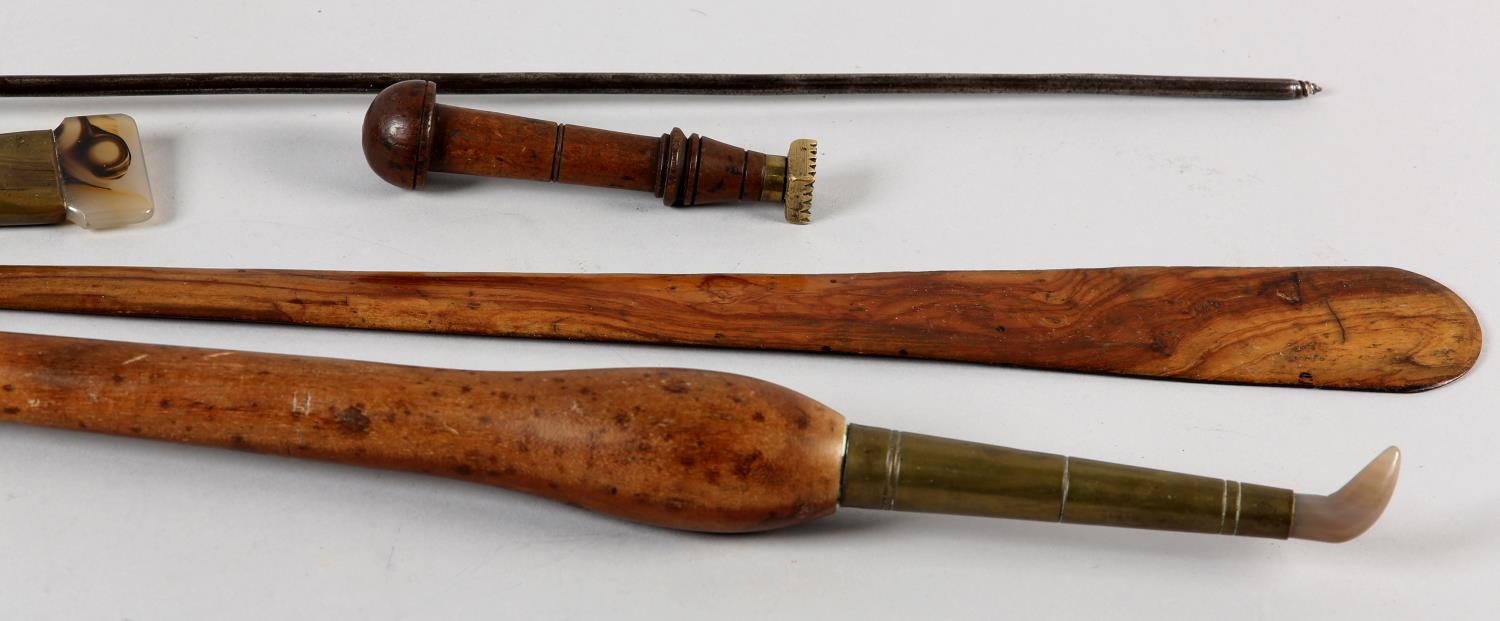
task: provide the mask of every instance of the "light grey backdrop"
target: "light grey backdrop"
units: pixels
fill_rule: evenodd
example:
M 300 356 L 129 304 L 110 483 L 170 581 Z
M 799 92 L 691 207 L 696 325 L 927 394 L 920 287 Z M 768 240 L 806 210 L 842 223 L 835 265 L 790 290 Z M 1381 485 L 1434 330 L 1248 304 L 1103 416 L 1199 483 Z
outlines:
M 647 196 L 511 182 L 442 182 L 429 193 L 401 193 L 368 172 L 357 147 L 364 95 L 0 101 L 0 132 L 52 127 L 65 115 L 125 111 L 139 120 L 161 215 L 150 224 L 103 234 L 67 227 L 0 230 L 0 263 L 571 272 L 852 271 L 1141 265 L 1396 265 L 1435 277 L 1466 297 L 1484 318 L 1500 305 L 1500 255 L 1495 248 L 1500 128 L 1496 121 L 1500 11 L 1490 2 L 740 2 L 264 2 L 10 2 L 0 5 L 0 73 L 255 70 L 506 70 L 1127 72 L 1275 76 L 1317 80 L 1328 91 L 1306 102 L 1244 102 L 1080 97 L 900 97 L 756 98 L 487 96 L 449 102 L 644 134 L 679 127 L 773 153 L 795 136 L 822 141 L 815 224 L 789 227 L 774 208 L 667 209 Z M 1467 379 L 1432 393 L 1405 396 L 1182 384 L 938 363 L 4 313 L 2 329 L 495 370 L 666 365 L 733 371 L 783 383 L 869 424 L 1327 492 L 1390 443 L 1406 449 L 1406 472 L 1386 518 L 1361 540 L 1339 546 L 850 511 L 805 528 L 751 537 L 699 536 L 636 526 L 504 491 L 416 476 L 13 426 L 0 428 L 0 617 L 17 619 L 516 618 L 892 617 L 1493 618 L 1500 579 L 1497 372 L 1488 356 Z

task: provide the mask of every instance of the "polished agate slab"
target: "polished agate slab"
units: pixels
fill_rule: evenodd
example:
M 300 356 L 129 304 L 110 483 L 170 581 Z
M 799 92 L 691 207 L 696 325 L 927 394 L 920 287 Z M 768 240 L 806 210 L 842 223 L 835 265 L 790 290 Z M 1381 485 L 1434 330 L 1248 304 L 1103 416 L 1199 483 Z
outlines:
M 136 123 L 130 116 L 122 114 L 66 117 L 53 133 L 62 194 L 67 219 L 86 228 L 103 229 L 143 222 L 153 216 L 154 206 Z

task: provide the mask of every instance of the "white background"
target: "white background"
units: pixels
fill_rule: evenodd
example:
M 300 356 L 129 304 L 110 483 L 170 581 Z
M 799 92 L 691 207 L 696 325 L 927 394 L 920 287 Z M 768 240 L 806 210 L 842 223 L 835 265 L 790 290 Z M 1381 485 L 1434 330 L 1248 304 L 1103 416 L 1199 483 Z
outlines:
M 653 135 L 675 126 L 773 153 L 793 137 L 818 137 L 822 150 L 814 224 L 787 226 L 775 206 L 671 210 L 649 195 L 502 181 L 435 181 L 429 192 L 400 192 L 372 176 L 359 153 L 359 127 L 368 96 L 298 96 L 0 100 L 0 132 L 50 128 L 68 114 L 129 112 L 141 125 L 160 215 L 148 224 L 102 234 L 68 226 L 0 230 L 0 263 L 565 272 L 815 272 L 1144 265 L 1395 265 L 1433 276 L 1465 297 L 1485 320 L 1500 306 L 1500 256 L 1494 245 L 1500 177 L 1499 9 L 1491 2 L 674 2 L 586 3 L 249 1 L 242 3 L 77 1 L 0 4 L 0 74 L 247 70 L 858 72 L 1124 72 L 1291 77 L 1319 81 L 1328 91 L 1304 102 L 1251 102 L 1055 96 L 754 98 L 502 96 L 444 98 L 449 103 Z M 5 313 L 3 330 L 500 370 L 669 365 L 732 371 L 787 384 L 865 423 L 1326 493 L 1390 443 L 1404 448 L 1407 464 L 1389 513 L 1363 538 L 1340 546 L 849 510 L 807 527 L 754 536 L 702 536 L 641 527 L 505 491 L 418 476 L 17 426 L 0 427 L 0 619 L 526 618 L 1153 617 L 1249 619 L 1319 618 L 1493 618 L 1500 606 L 1497 373 L 1490 355 L 1464 380 L 1427 394 L 1397 395 L 1185 384 L 945 363 Z

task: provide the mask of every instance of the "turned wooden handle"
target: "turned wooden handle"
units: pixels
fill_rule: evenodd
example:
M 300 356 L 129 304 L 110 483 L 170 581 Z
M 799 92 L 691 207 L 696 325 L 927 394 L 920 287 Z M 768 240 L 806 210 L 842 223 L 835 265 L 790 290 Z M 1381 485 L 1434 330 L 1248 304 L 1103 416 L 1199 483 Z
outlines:
M 0 267 L 0 308 L 280 323 L 428 332 L 823 352 L 948 360 L 1198 381 L 1388 391 L 1415 391 L 1437 387 L 1462 375 L 1475 363 L 1482 345 L 1478 321 L 1461 298 L 1436 281 L 1404 270 L 1374 267 L 1204 268 L 1141 267 L 1057 270 L 795 275 L 608 275 L 466 274 L 62 267 Z
M 365 119 L 363 142 L 367 162 L 381 178 L 404 189 L 422 188 L 429 171 L 551 182 L 651 192 L 669 206 L 685 206 L 738 201 L 785 202 L 788 189 L 788 158 L 751 151 L 675 129 L 658 137 L 629 134 L 440 104 L 436 103 L 436 83 L 414 79 L 388 87 L 373 101 Z
M 487 372 L 444 370 L 340 360 L 0 333 L 0 420 L 440 475 L 530 493 L 635 521 L 673 528 L 718 532 L 756 531 L 788 525 L 833 513 L 837 502 L 845 425 L 843 416 L 791 390 L 751 378 L 714 372 L 668 369 L 623 369 L 545 372 Z

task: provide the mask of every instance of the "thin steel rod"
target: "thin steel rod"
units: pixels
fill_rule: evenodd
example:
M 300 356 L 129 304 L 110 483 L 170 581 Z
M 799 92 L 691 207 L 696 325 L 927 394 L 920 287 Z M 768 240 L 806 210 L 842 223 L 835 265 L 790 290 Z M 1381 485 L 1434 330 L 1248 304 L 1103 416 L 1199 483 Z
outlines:
M 725 74 L 648 73 L 167 73 L 157 74 L 0 76 L 0 97 L 241 94 L 374 93 L 396 82 L 425 78 L 439 83 L 444 94 L 663 94 L 730 95 L 901 94 L 1079 94 L 1277 100 L 1305 98 L 1322 90 L 1314 83 L 1292 79 L 1089 74 Z

